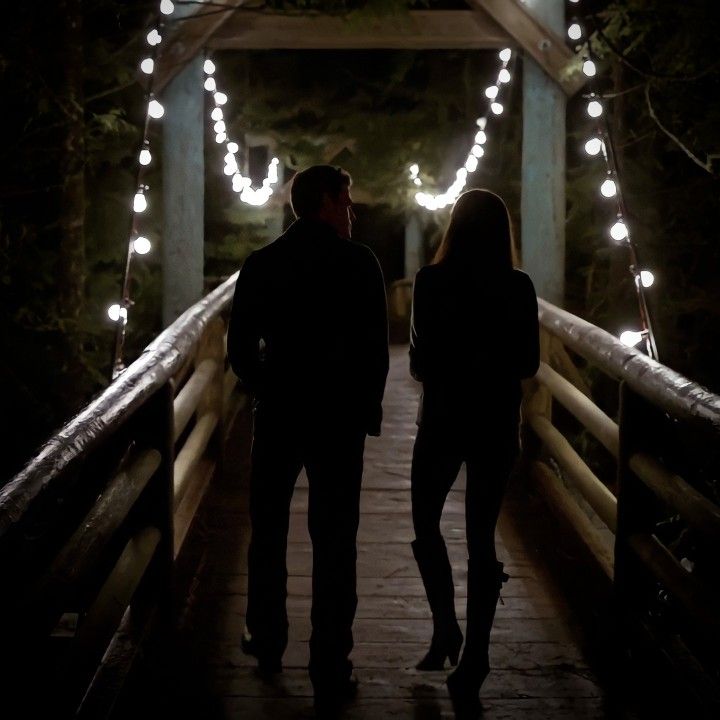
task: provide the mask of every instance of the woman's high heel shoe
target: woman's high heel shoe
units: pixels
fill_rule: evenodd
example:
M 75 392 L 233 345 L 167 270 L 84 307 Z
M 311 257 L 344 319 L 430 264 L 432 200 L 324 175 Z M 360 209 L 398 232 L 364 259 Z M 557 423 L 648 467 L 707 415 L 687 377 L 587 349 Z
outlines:
M 490 670 L 489 663 L 483 661 L 471 667 L 464 661 L 446 678 L 446 683 L 456 717 L 460 720 L 469 720 L 473 718 L 477 718 L 481 710 L 481 705 L 479 695 L 480 689 Z
M 430 647 L 427 653 L 416 665 L 416 669 L 423 671 L 438 671 L 444 669 L 445 659 L 447 658 L 452 666 L 457 665 L 463 640 L 462 632 L 456 623 L 452 630 L 440 633 L 434 631 Z

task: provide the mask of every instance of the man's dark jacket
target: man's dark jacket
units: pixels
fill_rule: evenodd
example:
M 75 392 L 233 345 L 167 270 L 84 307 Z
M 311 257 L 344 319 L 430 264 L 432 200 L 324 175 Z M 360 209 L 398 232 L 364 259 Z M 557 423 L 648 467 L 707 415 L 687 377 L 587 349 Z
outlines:
M 318 221 L 299 218 L 278 240 L 250 254 L 243 265 L 236 285 L 228 337 L 228 354 L 232 368 L 261 406 L 305 422 L 335 427 L 360 427 L 373 436 L 379 434 L 382 415 L 381 405 L 388 368 L 388 337 L 386 299 L 383 277 L 376 257 L 366 246 L 340 238 L 331 226 Z

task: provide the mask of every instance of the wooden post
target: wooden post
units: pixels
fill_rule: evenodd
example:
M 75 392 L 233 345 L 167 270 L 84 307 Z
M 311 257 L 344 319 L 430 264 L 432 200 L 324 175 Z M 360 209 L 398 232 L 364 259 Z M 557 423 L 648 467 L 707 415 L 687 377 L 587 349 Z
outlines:
M 566 97 L 562 88 L 543 71 L 536 61 L 526 55 L 524 64 L 522 190 L 521 198 L 523 267 L 532 278 L 538 295 L 556 305 L 562 306 L 564 298 L 565 233 L 565 125 Z M 561 36 L 564 30 L 564 0 L 527 0 L 526 5 L 529 11 Z
M 624 620 L 637 612 L 636 603 L 640 602 L 647 582 L 646 574 L 641 564 L 631 548 L 631 537 L 636 534 L 652 535 L 654 528 L 653 512 L 657 505 L 652 493 L 635 475 L 630 467 L 630 458 L 640 450 L 647 450 L 653 440 L 653 413 L 648 403 L 636 393 L 623 381 L 620 386 L 618 485 L 618 519 L 615 548 L 615 595 L 619 610 Z
M 164 232 L 162 240 L 163 282 L 163 323 L 167 326 L 190 306 L 202 298 L 203 292 L 204 262 L 203 250 L 204 238 L 204 120 L 203 57 L 198 55 L 168 86 L 161 98 L 165 107 L 163 155 Z
M 211 448 L 213 459 L 216 463 L 216 473 L 220 474 L 222 466 L 222 456 L 224 433 L 223 423 L 224 413 L 223 403 L 224 399 L 225 347 L 225 325 L 222 319 L 218 317 L 212 320 L 208 325 L 199 343 L 196 358 L 196 364 L 200 364 L 204 359 L 210 359 L 216 361 L 216 368 L 213 379 L 208 386 L 204 396 L 198 404 L 197 417 L 201 417 L 206 413 L 217 413 L 218 421 Z
M 406 215 L 405 232 L 404 257 L 404 274 L 405 278 L 413 279 L 415 275 L 422 265 L 424 265 L 423 238 L 421 222 L 417 211 L 411 211 Z

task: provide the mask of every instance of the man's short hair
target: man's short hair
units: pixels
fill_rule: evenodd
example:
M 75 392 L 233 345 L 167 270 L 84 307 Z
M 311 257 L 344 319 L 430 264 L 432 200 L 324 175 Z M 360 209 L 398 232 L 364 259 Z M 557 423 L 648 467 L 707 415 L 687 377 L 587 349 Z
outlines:
M 350 186 L 352 181 L 350 175 L 340 167 L 328 165 L 315 165 L 297 173 L 293 179 L 291 189 L 291 206 L 296 217 L 312 217 L 319 212 L 323 201 L 323 197 L 326 193 L 334 199 L 338 197 L 343 189 Z

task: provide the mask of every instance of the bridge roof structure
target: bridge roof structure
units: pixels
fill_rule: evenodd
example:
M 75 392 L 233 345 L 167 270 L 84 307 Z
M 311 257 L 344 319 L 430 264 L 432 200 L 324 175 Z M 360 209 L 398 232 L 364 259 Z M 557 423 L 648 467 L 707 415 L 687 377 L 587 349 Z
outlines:
M 205 48 L 225 50 L 282 49 L 490 49 L 510 46 L 522 47 L 569 96 L 578 91 L 585 81 L 578 59 L 559 36 L 529 12 L 519 0 L 467 0 L 467 10 L 438 10 L 410 11 L 406 14 L 372 19 L 366 22 L 352 22 L 343 17 L 314 14 L 297 15 L 244 9 L 245 0 L 220 0 L 209 13 L 201 3 L 181 21 L 163 49 L 155 79 L 155 87 L 160 90 L 181 71 L 186 64 Z M 218 4 L 227 6 L 227 12 L 216 8 Z

